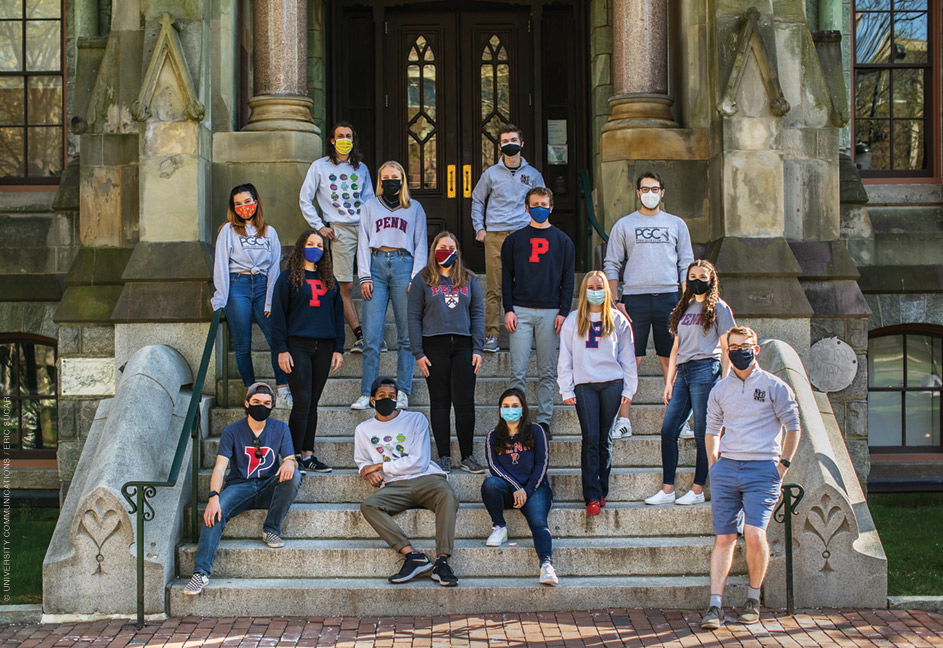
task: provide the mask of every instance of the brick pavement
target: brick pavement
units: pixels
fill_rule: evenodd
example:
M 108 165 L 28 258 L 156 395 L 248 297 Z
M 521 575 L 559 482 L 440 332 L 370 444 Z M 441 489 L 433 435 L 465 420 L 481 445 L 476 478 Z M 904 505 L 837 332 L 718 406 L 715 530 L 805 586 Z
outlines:
M 762 622 L 749 626 L 737 625 L 728 611 L 728 625 L 713 633 L 699 629 L 699 612 L 611 609 L 581 612 L 394 618 L 313 617 L 309 618 L 207 618 L 189 617 L 150 623 L 140 631 L 126 621 L 110 621 L 0 627 L 0 645 L 22 648 L 95 648 L 135 646 L 174 648 L 192 648 L 205 645 L 220 648 L 262 648 L 336 646 L 347 648 L 436 648 L 449 646 L 503 648 L 593 648 L 660 646 L 679 648 L 737 646 L 744 648 L 788 647 L 909 648 L 943 647 L 943 614 L 918 611 L 839 609 L 804 610 L 791 618 L 782 611 L 764 611 Z

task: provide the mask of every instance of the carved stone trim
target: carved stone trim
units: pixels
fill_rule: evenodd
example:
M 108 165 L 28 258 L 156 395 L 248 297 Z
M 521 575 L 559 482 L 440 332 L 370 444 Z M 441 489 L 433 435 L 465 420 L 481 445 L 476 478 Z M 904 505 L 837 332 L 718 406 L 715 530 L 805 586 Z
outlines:
M 169 13 L 165 12 L 160 19 L 161 29 L 138 96 L 131 111 L 136 121 L 145 121 L 152 116 L 150 105 L 158 85 L 159 77 L 165 63 L 169 60 L 178 83 L 186 101 L 185 113 L 189 119 L 201 122 L 205 114 L 205 108 L 197 97 L 177 32 L 174 19 Z
M 778 78 L 778 71 L 769 56 L 765 41 L 759 28 L 758 21 L 760 17 L 759 11 L 754 7 L 750 7 L 741 18 L 738 26 L 740 33 L 735 56 L 723 85 L 723 93 L 717 105 L 717 109 L 721 114 L 729 117 L 735 115 L 738 110 L 736 98 L 744 73 L 749 52 L 752 51 L 757 62 L 761 78 L 769 98 L 769 109 L 773 115 L 781 117 L 787 113 L 791 107 L 784 94 Z

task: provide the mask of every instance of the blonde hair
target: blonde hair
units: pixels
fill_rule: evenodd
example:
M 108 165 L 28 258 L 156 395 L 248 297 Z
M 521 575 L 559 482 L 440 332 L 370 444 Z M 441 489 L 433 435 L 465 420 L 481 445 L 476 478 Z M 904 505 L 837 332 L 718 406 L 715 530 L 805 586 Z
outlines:
M 751 341 L 755 344 L 758 344 L 758 335 L 752 328 L 745 326 L 734 326 L 727 331 L 727 336 L 736 335 L 741 335 L 746 337 L 747 341 Z
M 399 194 L 399 200 L 401 208 L 408 208 L 410 205 L 410 193 L 406 181 L 406 173 L 403 167 L 400 163 L 391 160 L 384 163 L 380 166 L 377 172 L 377 187 L 375 193 L 377 197 L 383 196 L 382 180 L 380 179 L 383 169 L 389 167 L 394 169 L 399 172 L 402 182 L 401 188 Z
M 585 275 L 580 285 L 577 315 L 577 328 L 578 334 L 581 338 L 587 335 L 591 324 L 590 315 L 590 305 L 587 299 L 587 290 L 588 280 L 593 277 L 597 277 L 601 279 L 606 294 L 606 298 L 601 313 L 602 337 L 607 337 L 614 331 L 614 318 L 611 305 L 611 294 L 608 280 L 605 274 L 599 270 L 594 270 Z

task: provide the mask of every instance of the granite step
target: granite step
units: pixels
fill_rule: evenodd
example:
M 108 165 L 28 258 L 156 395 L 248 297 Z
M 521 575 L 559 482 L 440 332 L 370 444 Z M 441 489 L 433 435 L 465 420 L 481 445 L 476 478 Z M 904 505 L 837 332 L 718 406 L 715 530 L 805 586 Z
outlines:
M 258 538 L 222 540 L 213 565 L 213 578 L 293 578 L 316 574 L 318 578 L 384 578 L 397 571 L 401 558 L 380 538 L 355 540 L 289 539 L 280 550 L 272 550 Z M 555 538 L 553 542 L 553 562 L 559 577 L 624 576 L 708 575 L 713 536 L 680 537 L 660 536 L 625 538 Z M 502 547 L 485 547 L 485 537 L 457 540 L 449 563 L 460 577 L 493 577 L 527 578 L 536 575 L 539 567 L 530 534 L 524 537 L 513 537 Z M 178 547 L 177 555 L 180 574 L 192 574 L 197 545 L 190 543 Z M 431 557 L 435 555 L 435 541 L 421 538 L 414 543 L 415 548 Z M 743 551 L 736 551 L 732 574 L 746 573 Z
M 182 591 L 188 579 L 177 579 L 168 588 L 168 614 L 175 617 L 190 616 L 224 617 L 245 616 L 416 616 L 582 610 L 613 607 L 628 608 L 697 609 L 705 607 L 709 594 L 709 579 L 705 576 L 610 576 L 564 577 L 558 587 L 541 586 L 534 575 L 528 578 L 499 577 L 485 578 L 461 578 L 458 587 L 445 588 L 428 578 L 422 577 L 404 585 L 391 585 L 383 578 L 213 578 L 200 596 L 187 596 Z M 741 600 L 745 594 L 745 578 L 737 576 L 728 581 L 726 593 L 730 600 Z

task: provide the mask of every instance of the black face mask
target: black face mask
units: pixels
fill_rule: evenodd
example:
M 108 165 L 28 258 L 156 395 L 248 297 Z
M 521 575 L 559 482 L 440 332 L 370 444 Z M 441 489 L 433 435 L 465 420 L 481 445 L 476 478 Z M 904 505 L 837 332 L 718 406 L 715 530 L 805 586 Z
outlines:
M 400 192 L 402 185 L 402 180 L 398 179 L 385 179 L 381 181 L 381 185 L 383 192 L 384 199 L 388 197 L 392 198 Z
M 505 155 L 511 157 L 516 155 L 521 152 L 522 147 L 520 144 L 514 143 L 507 143 L 501 147 L 501 152 Z
M 688 285 L 690 288 L 692 293 L 696 295 L 701 295 L 705 294 L 709 291 L 710 287 L 710 282 L 699 279 L 692 279 L 688 281 Z
M 755 358 L 755 353 L 753 348 L 746 349 L 728 350 L 728 357 L 735 368 L 742 371 L 750 367 Z
M 383 417 L 390 416 L 396 409 L 396 400 L 391 398 L 379 398 L 374 400 L 374 406 L 377 413 Z
M 247 414 L 253 419 L 260 422 L 265 421 L 270 415 L 273 409 L 264 405 L 258 404 L 247 406 Z

